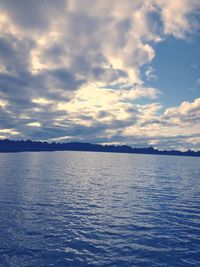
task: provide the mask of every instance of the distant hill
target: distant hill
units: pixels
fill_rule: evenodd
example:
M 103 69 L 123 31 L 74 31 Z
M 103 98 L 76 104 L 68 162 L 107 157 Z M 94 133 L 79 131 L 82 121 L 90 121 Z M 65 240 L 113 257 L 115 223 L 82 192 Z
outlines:
M 65 143 L 58 143 L 52 142 L 52 143 L 36 141 L 29 141 L 31 140 L 23 141 L 15 141 L 6 139 L 4 140 L 0 140 L 0 152 L 14 152 L 37 151 L 83 151 L 104 152 L 123 153 L 144 154 L 167 155 L 189 156 L 193 156 L 200 157 L 200 151 L 197 152 L 189 150 L 185 152 L 174 150 L 166 151 L 160 151 L 152 147 L 142 148 L 133 148 L 129 146 L 125 145 L 115 146 L 117 145 L 105 145 L 86 143 L 75 142 Z

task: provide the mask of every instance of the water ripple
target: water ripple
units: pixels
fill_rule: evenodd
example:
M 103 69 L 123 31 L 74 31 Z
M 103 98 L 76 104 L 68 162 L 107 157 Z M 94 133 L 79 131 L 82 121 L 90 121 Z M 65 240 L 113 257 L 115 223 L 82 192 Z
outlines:
M 200 266 L 200 186 L 199 179 L 200 169 L 199 158 L 193 158 L 162 156 L 114 154 L 110 153 L 48 152 L 38 153 L 0 154 L 0 174 L 0 267 L 18 266 L 22 267 L 41 266 L 104 266 L 179 267 Z

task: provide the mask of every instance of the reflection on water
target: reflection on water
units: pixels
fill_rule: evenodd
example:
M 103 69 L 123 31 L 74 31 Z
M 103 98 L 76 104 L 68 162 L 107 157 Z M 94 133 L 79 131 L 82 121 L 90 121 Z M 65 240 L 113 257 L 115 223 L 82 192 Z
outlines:
M 82 152 L 36 152 L 34 153 L 0 154 L 0 266 L 143 266 L 200 266 L 199 256 L 200 246 L 200 181 L 200 158 L 140 155 Z

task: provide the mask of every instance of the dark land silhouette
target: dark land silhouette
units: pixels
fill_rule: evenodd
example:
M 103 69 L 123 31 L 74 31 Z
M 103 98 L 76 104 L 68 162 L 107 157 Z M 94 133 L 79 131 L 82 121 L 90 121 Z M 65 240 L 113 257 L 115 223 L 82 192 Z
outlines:
M 184 152 L 175 150 L 157 150 L 152 147 L 142 148 L 133 148 L 129 146 L 125 145 L 105 145 L 86 143 L 76 142 L 64 143 L 60 143 L 52 142 L 52 143 L 37 141 L 30 141 L 32 140 L 22 141 L 24 140 L 18 141 L 5 139 L 0 141 L 0 152 L 14 152 L 37 151 L 82 151 L 105 152 L 120 153 L 141 154 L 145 154 L 166 155 L 189 156 L 195 156 L 200 157 L 200 151 L 196 151 L 189 150 Z

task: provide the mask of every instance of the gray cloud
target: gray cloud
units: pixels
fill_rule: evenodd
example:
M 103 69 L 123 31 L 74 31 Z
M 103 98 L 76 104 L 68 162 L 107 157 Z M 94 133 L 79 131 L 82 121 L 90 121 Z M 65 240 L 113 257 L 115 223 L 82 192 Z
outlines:
M 28 38 L 23 38 L 23 40 L 19 39 L 18 37 L 13 35 L 14 34 L 3 33 L 0 38 L 0 63 L 4 66 L 6 71 L 13 72 L 25 72 L 29 67 L 29 55 L 30 51 L 34 46 L 34 41 Z
M 40 30 L 40 31 L 48 28 L 50 21 L 52 19 L 52 15 L 55 19 L 59 16 L 59 12 L 65 8 L 67 3 L 66 0 L 47 0 L 49 1 L 42 0 L 38 1 L 32 0 L 27 1 L 25 0 L 14 0 L 16 1 L 8 0 L 1 0 L 0 5 L 1 9 L 6 12 L 13 21 L 15 23 L 24 29 L 31 30 L 35 29 Z

